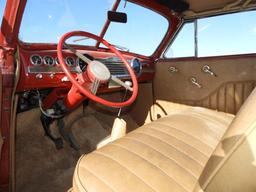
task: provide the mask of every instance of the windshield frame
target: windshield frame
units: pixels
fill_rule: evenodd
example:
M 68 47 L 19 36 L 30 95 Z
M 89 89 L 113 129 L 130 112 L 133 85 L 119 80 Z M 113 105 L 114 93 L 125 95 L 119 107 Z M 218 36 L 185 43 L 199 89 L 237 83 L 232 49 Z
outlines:
M 129 52 L 125 52 L 123 53 L 128 53 L 130 55 L 136 55 L 141 57 L 142 58 L 151 58 L 155 59 L 160 57 L 163 51 L 168 44 L 170 38 L 175 32 L 181 20 L 181 19 L 180 15 L 172 11 L 168 8 L 161 5 L 153 1 L 141 0 L 130 0 L 128 1 L 138 5 L 146 8 L 153 11 L 162 16 L 167 20 L 168 24 L 168 26 L 166 32 L 158 46 L 152 54 L 151 56 L 147 56 L 136 53 Z M 55 49 L 57 45 L 57 43 L 27 43 L 20 40 L 19 40 L 18 36 L 22 18 L 24 10 L 26 5 L 26 1 L 16 0 L 16 1 L 20 2 L 15 5 L 19 8 L 16 15 L 16 22 L 14 28 L 14 43 L 20 46 L 21 48 L 29 50 L 33 49 Z M 81 49 L 85 49 L 97 51 L 109 51 L 109 49 L 98 47 L 100 48 L 98 48 L 91 46 L 86 46 L 84 45 L 82 46 L 75 44 L 76 47 Z M 7 0 L 9 3 L 13 5 L 13 4 L 12 0 Z M 169 24 L 171 23 L 172 25 Z
M 106 18 L 106 20 L 103 26 L 99 36 L 100 38 L 104 39 L 104 37 L 111 23 L 111 21 Z M 116 0 L 113 4 L 111 10 L 112 11 L 114 12 L 117 11 L 118 8 L 120 4 L 121 0 Z M 98 47 L 99 49 L 100 43 L 98 40 L 95 45 L 97 49 Z

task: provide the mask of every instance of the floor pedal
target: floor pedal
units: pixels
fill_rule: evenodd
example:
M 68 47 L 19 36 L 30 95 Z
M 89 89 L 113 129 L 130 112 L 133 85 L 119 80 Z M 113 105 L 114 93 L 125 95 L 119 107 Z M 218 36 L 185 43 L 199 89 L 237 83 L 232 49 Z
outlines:
M 80 145 L 79 145 L 71 131 L 72 130 L 69 130 L 66 126 L 65 128 L 65 124 L 63 120 L 64 119 L 58 119 L 57 125 L 59 129 L 60 134 L 61 134 L 65 141 L 69 143 L 71 147 L 77 151 L 80 150 Z
M 50 138 L 50 141 L 51 139 L 54 143 L 57 150 L 58 148 L 58 150 L 63 148 L 63 140 L 59 137 L 54 137 L 51 132 L 50 127 L 50 126 L 53 122 L 55 120 L 51 118 L 46 116 L 43 114 L 42 113 L 40 119 L 45 132 L 45 135 Z

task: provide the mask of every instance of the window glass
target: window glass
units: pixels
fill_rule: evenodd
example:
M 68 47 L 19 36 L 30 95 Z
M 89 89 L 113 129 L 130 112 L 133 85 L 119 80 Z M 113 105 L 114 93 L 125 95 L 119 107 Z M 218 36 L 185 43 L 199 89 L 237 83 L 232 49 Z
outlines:
M 113 44 L 127 48 L 131 52 L 139 53 L 147 56 L 152 54 L 161 42 L 163 38 L 167 31 L 168 23 L 167 19 L 153 11 L 129 2 L 127 2 L 126 7 L 122 3 L 117 10 L 119 11 L 127 13 L 128 19 L 126 24 L 114 23 L 112 22 L 109 27 L 104 38 Z
M 256 11 L 246 11 L 248 12 L 243 12 L 223 15 L 219 16 L 205 18 L 197 20 L 197 29 L 195 29 L 197 32 L 197 49 L 198 53 L 197 57 L 217 56 L 230 55 L 243 54 L 256 53 Z M 184 26 L 175 39 L 166 53 L 165 56 L 169 58 L 186 57 L 195 56 L 195 35 L 193 26 L 192 22 L 191 24 L 185 23 Z
M 99 0 L 92 1 L 76 0 L 74 4 L 74 0 L 27 0 L 26 6 L 24 12 L 20 29 L 19 39 L 24 42 L 29 43 L 57 43 L 59 39 L 64 33 L 75 30 L 79 30 L 86 31 L 99 35 L 104 24 L 106 20 L 106 14 L 109 9 L 111 9 L 114 0 L 109 0 L 105 1 Z M 77 42 L 77 44 L 94 45 L 96 41 L 88 40 L 89 39 Z M 80 38 L 74 38 L 68 43 L 74 43 L 73 41 Z
M 57 43 L 59 39 L 64 33 L 75 30 L 87 31 L 94 34 L 99 35 L 107 19 L 107 11 L 111 9 L 115 0 L 96 0 L 92 1 L 84 0 L 27 0 L 26 6 L 22 20 L 19 36 L 20 40 L 27 43 Z M 146 8 L 140 6 L 129 2 L 125 6 L 125 1 L 121 1 L 117 11 L 127 12 L 127 23 L 111 23 L 104 38 L 112 44 L 116 45 L 121 48 L 124 47 L 131 52 L 133 52 L 144 55 L 151 55 L 156 49 L 162 40 L 168 29 L 168 20 L 159 14 Z M 68 43 L 95 46 L 96 42 L 95 41 L 79 37 L 74 37 L 68 40 Z
M 166 57 L 171 58 L 186 57 L 190 57 L 195 56 L 195 50 L 194 31 L 194 23 L 185 23 L 184 25 L 178 34 L 176 38 L 168 49 L 165 55 Z
M 1 26 L 3 16 L 6 3 L 6 0 L 0 0 L 0 24 Z
M 256 53 L 256 11 L 248 11 L 250 12 L 245 12 L 213 17 L 198 20 L 198 57 L 210 56 L 233 55 L 237 54 Z

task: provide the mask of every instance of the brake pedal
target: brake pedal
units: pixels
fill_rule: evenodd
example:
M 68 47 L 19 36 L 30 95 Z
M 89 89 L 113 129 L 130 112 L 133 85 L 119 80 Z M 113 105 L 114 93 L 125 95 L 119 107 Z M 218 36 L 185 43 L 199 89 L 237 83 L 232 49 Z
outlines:
M 64 119 L 58 119 L 57 124 L 57 125 L 59 129 L 60 134 L 61 134 L 65 141 L 69 143 L 71 147 L 77 151 L 80 150 L 80 147 L 78 143 L 72 133 L 72 132 L 67 130 L 67 128 L 65 128 L 65 124 L 63 120 Z
M 57 150 L 58 148 L 58 150 L 63 148 L 63 140 L 59 137 L 57 137 L 57 138 L 53 136 L 50 129 L 50 125 L 53 123 L 54 119 L 51 118 L 46 116 L 43 114 L 42 113 L 40 119 L 45 132 L 45 135 L 50 138 L 50 141 L 51 139 L 54 143 Z

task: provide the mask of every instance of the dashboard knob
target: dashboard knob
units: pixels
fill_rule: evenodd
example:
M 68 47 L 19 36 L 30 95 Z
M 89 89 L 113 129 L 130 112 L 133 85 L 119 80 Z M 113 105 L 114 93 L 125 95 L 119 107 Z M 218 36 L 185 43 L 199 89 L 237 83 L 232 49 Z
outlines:
M 40 73 L 38 74 L 36 74 L 36 79 L 42 79 L 43 77 L 44 76 Z
M 54 73 L 52 73 L 48 76 L 52 79 L 54 78 Z

